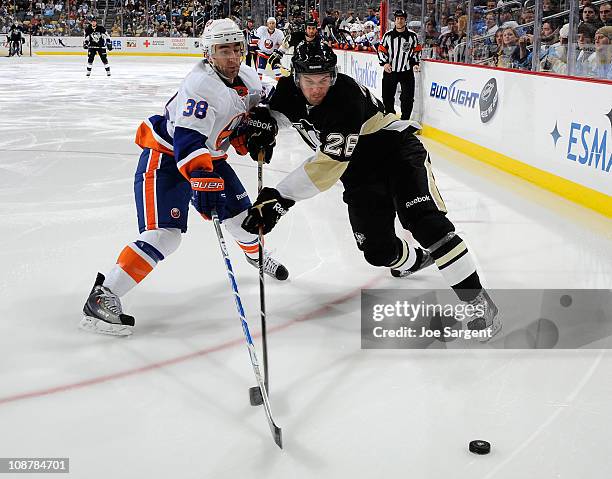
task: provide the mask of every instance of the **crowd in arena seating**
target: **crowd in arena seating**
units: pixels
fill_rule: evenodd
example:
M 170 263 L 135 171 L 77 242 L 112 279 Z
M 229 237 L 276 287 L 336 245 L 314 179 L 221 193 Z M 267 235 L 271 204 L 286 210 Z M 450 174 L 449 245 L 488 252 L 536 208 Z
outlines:
M 533 64 L 539 62 L 539 70 L 565 74 L 568 69 L 568 40 L 569 28 L 567 15 L 557 15 L 561 7 L 567 7 L 568 0 L 543 0 L 540 58 L 534 62 L 532 53 L 534 10 L 534 0 L 476 0 L 472 16 L 472 43 L 470 49 L 467 42 L 468 16 L 466 9 L 467 1 L 443 0 L 426 0 L 425 24 L 421 33 L 421 2 L 406 2 L 410 21 L 408 27 L 423 34 L 423 57 L 460 62 L 471 62 L 515 69 L 531 69 Z M 231 17 L 243 26 L 251 12 L 251 0 L 149 0 L 74 0 L 0 0 L 0 33 L 6 33 L 12 24 L 17 23 L 22 30 L 33 35 L 82 35 L 86 23 L 93 17 L 104 17 L 111 36 L 189 37 L 201 35 L 207 21 L 212 18 Z M 274 5 L 278 28 L 288 31 L 302 28 L 307 18 L 315 19 L 319 24 L 322 36 L 337 48 L 375 52 L 381 35 L 381 20 L 378 8 L 361 4 L 362 11 L 329 9 L 320 19 L 317 9 L 304 13 L 304 2 L 290 2 L 288 8 L 286 0 L 276 0 Z M 576 26 L 577 38 L 575 75 L 612 78 L 612 3 L 590 0 L 579 0 L 580 23 Z
M 472 46 L 468 50 L 467 37 L 468 20 L 463 2 L 435 2 L 428 0 L 424 37 L 424 57 L 463 62 L 467 61 L 507 68 L 531 70 L 533 63 L 532 45 L 534 36 L 533 25 L 535 14 L 534 1 L 522 2 L 489 0 L 485 2 L 477 2 L 472 15 Z M 580 22 L 576 25 L 577 37 L 577 58 L 574 75 L 612 79 L 612 7 L 610 2 L 600 2 L 597 6 L 589 0 L 580 0 L 579 8 Z M 540 56 L 535 63 L 539 63 L 539 70 L 563 74 L 568 73 L 568 50 L 572 45 L 568 44 L 569 29 L 568 16 L 561 14 L 559 2 L 555 0 L 543 0 Z M 444 26 L 437 29 L 437 20 Z
M 13 24 L 17 24 L 25 32 L 34 35 L 56 36 L 67 35 L 82 35 L 85 21 L 89 18 L 99 16 L 99 12 L 89 1 L 77 0 L 0 0 L 0 33 L 7 33 Z

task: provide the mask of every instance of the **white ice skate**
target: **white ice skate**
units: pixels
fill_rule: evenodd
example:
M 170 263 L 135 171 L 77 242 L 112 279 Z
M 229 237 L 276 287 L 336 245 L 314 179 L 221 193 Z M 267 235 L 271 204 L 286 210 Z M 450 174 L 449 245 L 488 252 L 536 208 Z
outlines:
M 478 295 L 473 300 L 468 303 L 474 307 L 476 311 L 482 311 L 484 314 L 479 314 L 472 320 L 467 323 L 467 329 L 475 331 L 487 331 L 488 333 L 477 339 L 482 342 L 488 341 L 501 331 L 503 325 L 498 309 L 486 291 L 483 288 Z

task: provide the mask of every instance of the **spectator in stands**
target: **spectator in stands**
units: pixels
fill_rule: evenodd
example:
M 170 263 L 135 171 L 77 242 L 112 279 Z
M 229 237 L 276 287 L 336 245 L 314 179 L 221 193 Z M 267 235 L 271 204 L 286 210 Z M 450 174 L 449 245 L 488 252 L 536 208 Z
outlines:
M 600 20 L 604 26 L 612 26 L 612 3 L 608 2 L 600 5 L 599 10 Z
M 521 24 L 520 31 L 516 32 L 521 36 L 527 34 L 533 35 L 534 29 L 533 25 L 521 26 L 526 24 L 533 23 L 534 19 L 534 11 L 533 6 L 528 7 L 524 7 L 521 13 L 520 24 Z
M 590 65 L 590 70 L 591 76 L 602 79 L 607 79 L 612 80 L 612 26 L 606 26 L 598 29 L 595 34 L 595 52 L 589 57 L 588 61 Z
M 492 41 L 487 45 L 488 49 L 486 54 L 486 58 L 493 58 L 493 64 L 497 65 L 498 55 L 502 48 L 503 42 L 502 37 L 503 33 L 503 29 L 497 29 L 494 36 Z
M 447 31 L 439 37 L 436 55 L 437 58 L 448 61 L 450 56 L 454 51 L 459 41 L 458 28 L 457 22 L 455 21 L 454 17 L 449 17 L 446 22 Z
M 492 13 L 488 13 L 485 18 L 485 29 L 484 36 L 491 39 L 499 27 L 497 24 L 497 17 Z M 493 41 L 491 40 L 487 43 L 493 43 Z
M 598 13 L 595 6 L 589 3 L 582 8 L 582 12 L 581 17 L 583 22 L 585 23 L 594 25 L 597 29 L 598 28 L 604 25 L 603 24 L 598 17 Z
M 542 46 L 546 47 L 550 47 L 555 44 L 558 43 L 559 39 L 558 31 L 555 27 L 553 22 L 551 20 L 547 20 L 542 23 L 541 38 Z
M 502 32 L 502 44 L 501 49 L 498 54 L 497 66 L 505 68 L 516 68 L 520 59 L 519 36 L 515 28 L 509 27 L 501 28 Z
M 557 2 L 553 0 L 543 0 L 542 4 L 543 16 L 544 17 L 546 17 L 554 14 L 559 12 L 558 2 Z
M 519 28 L 518 23 L 514 20 L 513 15 L 513 11 L 511 7 L 504 7 L 500 15 L 500 24 L 501 22 L 500 28 L 502 29 L 511 28 L 515 29 Z
M 473 19 L 473 25 L 472 30 L 474 35 L 483 35 L 487 29 L 485 20 L 484 15 L 485 10 L 484 7 L 480 7 L 476 6 L 474 9 L 473 16 L 472 21 Z
M 425 51 L 423 54 L 423 58 L 432 58 L 434 49 L 437 43 L 439 38 L 439 34 L 437 30 L 437 26 L 436 22 L 433 18 L 426 21 L 425 27 L 424 42 L 423 47 Z
M 541 45 L 539 61 L 540 61 L 540 69 L 544 71 L 551 69 L 546 63 L 547 57 L 555 52 L 555 47 L 558 43 L 558 31 L 554 29 L 553 23 L 549 21 L 545 21 L 542 25 L 541 34 Z M 519 39 L 519 50 L 520 50 L 518 67 L 522 69 L 530 70 L 532 66 L 533 52 L 528 50 L 527 48 L 533 40 L 532 35 L 525 35 Z
M 372 7 L 368 7 L 368 12 L 363 22 L 368 21 L 372 21 L 375 25 L 379 25 L 380 21 L 377 17 L 373 8 Z
M 595 51 L 594 39 L 596 30 L 598 30 L 591 24 L 583 23 L 578 26 L 577 33 L 577 40 L 578 54 L 577 54 L 575 71 L 577 76 L 590 76 L 591 70 L 589 59 Z

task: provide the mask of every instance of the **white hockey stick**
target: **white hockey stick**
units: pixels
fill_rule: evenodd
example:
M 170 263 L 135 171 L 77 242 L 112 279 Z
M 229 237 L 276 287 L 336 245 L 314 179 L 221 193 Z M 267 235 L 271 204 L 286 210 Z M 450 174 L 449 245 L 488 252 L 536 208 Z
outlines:
M 212 219 L 215 229 L 231 287 L 245 337 L 254 373 L 261 392 L 265 413 L 275 442 L 282 450 L 282 431 L 275 423 L 273 419 L 268 396 L 260 370 L 255 349 L 249 329 L 239 293 L 237 284 L 223 235 L 219 218 L 215 210 L 212 210 Z

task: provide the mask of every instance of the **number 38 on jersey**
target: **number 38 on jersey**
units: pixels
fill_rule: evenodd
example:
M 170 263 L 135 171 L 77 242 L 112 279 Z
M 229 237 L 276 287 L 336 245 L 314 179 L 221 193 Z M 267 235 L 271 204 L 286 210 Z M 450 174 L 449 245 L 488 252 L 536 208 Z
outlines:
M 192 99 L 187 99 L 185 109 L 182 114 L 186 117 L 194 116 L 199 119 L 205 118 L 209 106 L 207 102 L 203 100 L 199 101 Z

